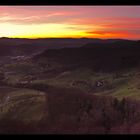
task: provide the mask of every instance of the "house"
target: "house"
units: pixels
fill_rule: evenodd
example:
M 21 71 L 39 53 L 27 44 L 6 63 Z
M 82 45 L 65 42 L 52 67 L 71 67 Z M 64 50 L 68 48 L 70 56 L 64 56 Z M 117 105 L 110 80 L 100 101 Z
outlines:
M 97 81 L 96 84 L 97 87 L 100 87 L 104 85 L 104 82 L 102 81 Z

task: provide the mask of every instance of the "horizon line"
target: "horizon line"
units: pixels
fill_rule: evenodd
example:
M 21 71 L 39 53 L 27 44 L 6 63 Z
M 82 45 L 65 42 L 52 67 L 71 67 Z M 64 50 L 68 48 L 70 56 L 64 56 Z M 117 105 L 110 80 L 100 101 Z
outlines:
M 31 40 L 44 39 L 93 39 L 106 40 L 129 40 L 136 41 L 140 41 L 140 39 L 134 39 L 120 38 L 97 38 L 83 37 L 38 37 L 34 38 L 24 37 L 0 37 L 0 39 L 27 39 Z

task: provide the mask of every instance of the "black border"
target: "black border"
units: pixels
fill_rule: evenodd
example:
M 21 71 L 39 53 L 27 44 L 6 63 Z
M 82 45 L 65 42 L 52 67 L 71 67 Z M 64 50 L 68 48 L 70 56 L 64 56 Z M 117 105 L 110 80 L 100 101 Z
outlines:
M 0 6 L 16 6 L 20 5 L 27 6 L 34 5 L 36 6 L 47 5 L 45 6 L 50 5 L 48 6 L 54 5 L 58 6 L 62 5 L 64 6 L 77 5 L 86 6 L 91 5 L 95 6 L 99 5 L 103 6 L 107 6 L 110 5 L 108 6 L 114 5 L 121 6 L 125 5 L 124 6 L 130 5 L 131 6 L 137 6 L 139 5 L 140 7 L 140 0 L 0 0 Z M 77 135 L 82 137 L 80 138 L 84 138 L 83 136 L 86 136 L 85 138 L 89 138 L 87 136 L 96 136 L 94 137 L 100 138 L 97 136 L 107 136 L 107 135 L 79 135 Z M 114 134 L 116 135 L 108 135 L 110 136 L 124 136 L 122 135 L 118 135 Z M 68 136 L 70 138 L 69 136 L 78 136 L 76 135 L 62 135 L 64 136 Z M 46 135 L 49 136 L 63 136 L 61 135 Z M 26 135 L 29 136 L 35 136 L 35 137 L 38 135 L 34 134 L 32 135 Z M 11 139 L 11 136 L 15 136 L 16 135 L 17 137 L 16 133 L 15 135 L 9 135 Z M 24 136 L 22 134 L 18 136 Z M 47 136 L 45 135 L 40 135 L 43 136 Z M 6 135 L 2 135 L 0 136 L 4 136 Z M 138 14 L 140 14 L 139 12 Z M 125 136 L 127 136 L 126 134 Z M 132 136 L 134 136 L 133 134 Z M 106 137 L 108 138 L 110 137 Z
M 104 5 L 102 6 L 109 5 L 117 5 L 119 6 L 124 5 L 128 6 L 126 5 L 135 6 L 140 5 L 140 0 L 0 0 L 0 6 L 3 5 L 9 5 L 7 6 L 18 5 L 16 6 L 21 5 L 26 5 L 24 6 L 31 5 L 37 5 L 35 6 L 42 5 L 57 5 L 55 6 L 59 5 L 57 6 L 64 5 L 83 5 L 81 6 L 87 5 L 85 6 L 92 5 Z

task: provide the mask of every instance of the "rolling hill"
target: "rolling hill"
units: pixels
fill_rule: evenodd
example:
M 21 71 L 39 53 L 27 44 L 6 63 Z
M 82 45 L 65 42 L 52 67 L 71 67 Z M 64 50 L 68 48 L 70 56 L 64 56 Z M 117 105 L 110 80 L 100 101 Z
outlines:
M 82 41 L 91 41 L 90 43 L 84 43 L 76 47 L 67 48 L 66 46 L 58 49 L 49 49 L 43 50 L 38 54 L 32 56 L 18 61 L 14 60 L 9 63 L 3 63 L 0 69 L 1 74 L 0 85 L 1 83 L 0 90 L 0 133 L 20 133 L 30 134 L 32 133 L 41 134 L 112 134 L 117 133 L 122 134 L 127 133 L 140 133 L 140 108 L 139 110 L 140 102 L 140 79 L 139 81 L 140 73 L 139 71 L 140 67 L 140 41 L 118 40 L 103 40 L 97 39 L 93 41 L 83 38 Z M 62 44 L 66 41 L 67 42 L 73 40 L 66 39 Z

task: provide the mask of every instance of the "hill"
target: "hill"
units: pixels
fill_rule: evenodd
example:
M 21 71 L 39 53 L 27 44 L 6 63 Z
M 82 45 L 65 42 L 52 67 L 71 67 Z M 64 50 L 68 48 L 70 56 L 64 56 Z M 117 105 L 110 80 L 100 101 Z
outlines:
M 5 64 L 0 70 L 5 73 L 5 76 L 9 84 L 26 83 L 34 83 L 50 85 L 58 87 L 77 88 L 85 92 L 89 92 L 93 94 L 114 96 L 120 98 L 130 96 L 134 98 L 139 98 L 139 75 L 140 75 L 139 71 L 140 65 L 139 61 L 140 57 L 139 52 L 140 52 L 139 41 L 122 41 L 118 40 L 113 43 L 107 43 L 107 46 L 95 46 L 94 47 L 95 43 L 85 45 L 81 47 L 75 48 L 50 49 L 43 52 L 28 59 L 9 64 Z M 112 46 L 112 44 L 116 45 L 119 41 L 120 46 Z M 125 43 L 125 46 L 121 45 Z
M 110 40 L 90 39 L 82 38 L 81 40 L 85 42 L 76 47 L 67 48 L 66 46 L 60 46 L 64 48 L 40 50 L 43 51 L 25 59 L 13 59 L 9 64 L 9 61 L 1 64 L 0 71 L 0 133 L 13 134 L 90 134 L 133 134 L 140 133 L 140 87 L 140 79 L 139 81 L 140 74 L 139 69 L 140 71 L 140 46 L 139 41 L 119 40 L 120 39 Z M 59 41 L 63 44 L 65 41 L 69 44 L 72 40 L 66 39 L 63 43 L 58 39 L 49 39 L 55 41 L 55 40 Z M 89 43 L 85 43 L 88 40 L 92 41 Z M 14 57 L 17 57 L 18 52 Z M 27 53 L 29 53 L 27 47 Z
M 72 38 L 48 38 L 32 39 L 8 38 L 0 38 L 0 56 L 13 56 L 26 55 L 30 55 L 34 53 L 36 53 L 35 54 L 44 50 L 45 49 L 54 49 L 67 48 L 71 48 L 80 47 L 89 43 L 93 43 L 104 44 L 112 43 L 124 41 L 128 42 L 127 40 L 115 39 L 108 39 L 104 40 L 100 39 L 84 38 L 78 38 L 80 39 Z M 136 41 L 130 41 L 129 41 L 129 43 L 132 42 L 133 45 Z

